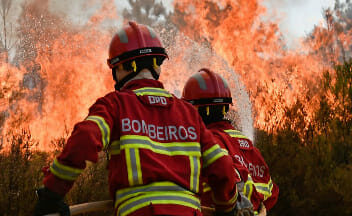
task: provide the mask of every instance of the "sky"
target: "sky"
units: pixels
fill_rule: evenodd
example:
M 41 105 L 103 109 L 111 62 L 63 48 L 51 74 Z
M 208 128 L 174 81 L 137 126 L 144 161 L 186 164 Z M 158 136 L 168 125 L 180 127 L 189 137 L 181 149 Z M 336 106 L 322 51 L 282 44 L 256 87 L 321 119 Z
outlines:
M 335 0 L 263 0 L 263 4 L 267 7 L 269 14 L 273 14 L 279 18 L 279 25 L 280 29 L 287 41 L 290 48 L 294 47 L 299 41 L 299 39 L 307 34 L 313 29 L 314 25 L 323 25 L 323 19 L 322 14 L 323 8 L 327 8 L 329 7 L 333 8 Z
M 327 8 L 329 7 L 333 8 L 335 0 L 259 0 L 267 9 L 267 13 L 268 17 L 275 17 L 275 20 L 278 20 L 280 29 L 287 42 L 288 47 L 293 48 L 299 44 L 300 38 L 304 37 L 307 34 L 313 29 L 314 25 L 323 25 L 323 19 L 322 14 L 323 8 Z M 172 4 L 173 0 L 158 0 L 163 2 L 163 4 L 172 10 Z M 127 0 L 115 0 L 115 2 L 124 5 L 128 6 Z M 339 0 L 342 2 L 344 0 Z
M 333 7 L 335 0 L 257 0 L 260 2 L 267 8 L 267 17 L 275 17 L 279 24 L 280 29 L 286 40 L 289 48 L 294 48 L 299 40 L 313 29 L 314 25 L 322 25 L 323 18 L 322 15 L 323 8 Z M 52 9 L 56 11 L 61 11 L 71 15 L 80 21 L 85 20 L 94 13 L 94 7 L 90 9 L 86 8 L 82 9 L 82 5 L 87 0 L 78 0 L 74 1 L 70 0 L 50 0 L 49 3 Z M 125 6 L 128 6 L 128 0 L 114 0 L 117 6 L 118 10 Z M 158 0 L 160 1 L 172 11 L 172 4 L 173 0 Z M 24 0 L 12 0 L 15 6 Z M 18 16 L 20 11 L 18 10 L 14 13 L 14 17 Z M 68 9 L 67 5 L 70 5 Z M 344 2 L 344 0 L 339 1 Z

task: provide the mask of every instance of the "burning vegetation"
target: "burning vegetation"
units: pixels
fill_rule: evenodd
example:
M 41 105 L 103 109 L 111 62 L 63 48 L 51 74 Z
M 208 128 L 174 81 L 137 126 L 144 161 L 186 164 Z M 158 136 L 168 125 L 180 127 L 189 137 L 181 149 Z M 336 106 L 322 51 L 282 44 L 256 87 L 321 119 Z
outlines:
M 20 206 L 7 208 L 8 203 L 19 202 L 31 203 L 35 197 L 30 195 L 27 201 L 19 197 L 40 185 L 39 169 L 52 158 L 53 150 L 60 150 L 75 123 L 84 118 L 90 105 L 99 97 L 114 89 L 111 73 L 106 65 L 108 43 L 116 29 L 126 19 L 133 19 L 141 23 L 155 26 L 167 47 L 171 59 L 165 62 L 161 78 L 167 89 L 179 96 L 188 77 L 202 67 L 208 67 L 220 73 L 229 80 L 233 90 L 236 123 L 246 134 L 255 139 L 268 163 L 274 178 L 282 190 L 277 206 L 273 210 L 272 215 L 329 215 L 331 211 L 340 215 L 351 215 L 352 203 L 351 190 L 352 150 L 352 3 L 336 3 L 334 8 L 324 10 L 325 24 L 316 27 L 303 39 L 299 48 L 292 50 L 287 48 L 277 23 L 262 19 L 266 14 L 266 8 L 257 0 L 217 1 L 205 0 L 175 0 L 171 11 L 155 0 L 128 0 L 129 7 L 117 14 L 120 5 L 111 0 L 97 1 L 77 1 L 79 7 L 93 12 L 88 16 L 78 20 L 56 11 L 56 7 L 63 6 L 60 1 L 40 0 L 0 0 L 0 150 L 0 169 L 5 170 L 1 175 L 0 191 L 8 196 L 0 199 L 0 215 L 28 215 L 33 208 Z M 83 175 L 67 199 L 72 203 L 102 199 L 103 194 L 79 194 L 80 189 L 86 181 L 91 186 L 95 184 L 90 171 Z M 19 167 L 25 176 L 15 176 L 14 167 Z M 30 185 L 21 183 L 18 178 L 32 179 Z M 102 178 L 96 184 L 105 187 Z M 98 170 L 97 165 L 88 169 Z

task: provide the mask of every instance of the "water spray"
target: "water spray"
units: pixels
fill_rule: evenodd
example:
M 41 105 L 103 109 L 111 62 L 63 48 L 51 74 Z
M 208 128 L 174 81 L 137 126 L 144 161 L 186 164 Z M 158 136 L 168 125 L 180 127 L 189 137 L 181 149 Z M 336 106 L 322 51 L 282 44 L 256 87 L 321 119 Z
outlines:
M 176 28 L 172 32 L 168 31 L 161 32 L 161 36 L 167 47 L 168 52 L 170 59 L 163 64 L 163 71 L 160 78 L 165 85 L 166 89 L 171 90 L 177 97 L 181 97 L 182 90 L 185 83 L 188 78 L 202 68 L 208 68 L 222 75 L 227 81 L 231 89 L 231 91 L 234 101 L 234 106 L 230 109 L 235 110 L 236 115 L 228 115 L 231 121 L 234 121 L 237 129 L 242 131 L 245 135 L 253 141 L 254 137 L 254 133 L 252 111 L 252 105 L 245 86 L 238 75 L 221 56 L 211 49 L 211 46 L 205 43 L 201 44 L 194 41 L 180 32 Z

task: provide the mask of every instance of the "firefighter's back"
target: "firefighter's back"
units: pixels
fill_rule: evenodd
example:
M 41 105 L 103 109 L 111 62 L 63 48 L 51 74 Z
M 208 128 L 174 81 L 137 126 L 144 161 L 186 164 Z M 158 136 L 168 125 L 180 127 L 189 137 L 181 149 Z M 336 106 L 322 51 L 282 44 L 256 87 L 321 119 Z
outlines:
M 110 191 L 115 194 L 118 215 L 181 215 L 192 215 L 199 214 L 200 206 L 199 200 L 197 195 L 199 191 L 199 179 L 201 168 L 200 124 L 197 112 L 190 104 L 178 99 L 159 86 L 157 81 L 144 81 L 137 80 L 128 85 L 124 90 L 113 95 L 116 99 L 118 105 L 119 115 L 116 123 L 117 127 L 113 129 L 111 136 L 109 171 Z M 145 82 L 154 87 L 144 87 Z
M 263 202 L 267 210 L 269 210 L 276 204 L 278 196 L 279 190 L 278 186 L 272 181 L 268 166 L 258 148 L 255 147 L 250 139 L 237 130 L 231 129 L 223 131 L 227 134 L 231 137 L 233 143 L 233 147 L 237 148 L 238 154 L 234 155 L 237 160 L 240 163 L 248 169 L 249 174 L 243 189 L 244 194 L 250 199 L 253 205 L 255 210 L 257 210 L 262 202 Z

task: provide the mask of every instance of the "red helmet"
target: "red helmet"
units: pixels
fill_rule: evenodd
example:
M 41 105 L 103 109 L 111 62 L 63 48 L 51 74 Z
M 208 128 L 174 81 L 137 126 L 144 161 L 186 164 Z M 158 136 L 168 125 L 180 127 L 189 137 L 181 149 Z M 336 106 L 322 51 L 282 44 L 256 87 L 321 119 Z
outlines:
M 145 56 L 161 56 L 168 57 L 168 56 L 163 46 L 161 41 L 155 32 L 148 26 L 143 25 L 130 21 L 127 25 L 115 34 L 111 41 L 109 49 L 109 58 L 107 62 L 110 68 L 113 68 L 120 64 L 130 60 Z
M 214 105 L 227 104 L 231 104 L 232 102 L 231 92 L 228 85 L 226 81 L 223 77 L 218 74 L 211 71 L 208 69 L 205 68 L 201 69 L 195 74 L 189 78 L 184 87 L 183 92 L 182 98 L 187 101 L 188 101 L 194 105 Z

